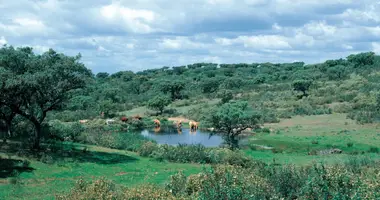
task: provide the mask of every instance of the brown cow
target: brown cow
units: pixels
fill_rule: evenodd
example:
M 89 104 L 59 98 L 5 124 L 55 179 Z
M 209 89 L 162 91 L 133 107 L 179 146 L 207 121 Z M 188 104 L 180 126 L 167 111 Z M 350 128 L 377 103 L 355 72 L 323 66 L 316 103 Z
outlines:
M 155 119 L 154 122 L 156 128 L 159 127 L 160 127 L 160 121 L 157 119 Z
M 177 129 L 181 129 L 182 127 L 182 121 L 180 120 L 176 122 Z
M 123 122 L 127 122 L 128 120 L 128 118 L 124 116 L 122 117 L 121 118 L 122 123 Z
M 198 128 L 198 122 L 192 121 L 189 122 L 190 131 L 196 131 Z

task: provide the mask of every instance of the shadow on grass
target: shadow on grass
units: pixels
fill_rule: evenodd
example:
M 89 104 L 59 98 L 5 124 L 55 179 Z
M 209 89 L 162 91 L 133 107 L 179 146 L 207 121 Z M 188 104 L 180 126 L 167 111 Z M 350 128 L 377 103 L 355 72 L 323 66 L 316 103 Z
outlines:
M 14 177 L 23 172 L 31 172 L 36 169 L 29 167 L 29 162 L 24 161 L 20 160 L 12 159 L 8 159 L 0 158 L 0 178 Z
M 19 157 L 24 157 L 30 159 L 39 161 L 47 164 L 62 163 L 60 164 L 71 163 L 92 163 L 108 165 L 111 164 L 125 163 L 134 162 L 138 160 L 134 157 L 129 156 L 115 153 L 102 152 L 96 151 L 88 151 L 86 147 L 81 147 L 79 148 L 73 145 L 59 143 L 47 145 L 44 145 L 44 149 L 37 151 L 31 150 L 28 148 L 23 148 L 21 143 L 10 143 L 5 146 L 4 145 L 0 147 L 0 152 L 5 153 L 9 155 L 16 155 Z

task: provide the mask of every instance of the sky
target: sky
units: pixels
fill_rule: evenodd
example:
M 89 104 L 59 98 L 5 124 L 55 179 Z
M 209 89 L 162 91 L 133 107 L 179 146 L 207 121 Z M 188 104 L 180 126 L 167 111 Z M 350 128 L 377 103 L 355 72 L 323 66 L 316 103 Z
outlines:
M 147 69 L 185 65 L 199 62 L 228 63 L 246 63 L 269 62 L 277 63 L 303 61 L 307 63 L 316 63 L 331 59 L 346 58 L 349 54 L 372 51 L 380 55 L 380 0 L 75 0 L 0 0 L 0 45 L 27 46 L 33 47 L 36 53 L 42 53 L 51 48 L 59 52 L 74 56 L 81 52 L 83 63 L 95 73 L 102 72 L 114 73 L 119 71 L 130 70 L 135 72 Z

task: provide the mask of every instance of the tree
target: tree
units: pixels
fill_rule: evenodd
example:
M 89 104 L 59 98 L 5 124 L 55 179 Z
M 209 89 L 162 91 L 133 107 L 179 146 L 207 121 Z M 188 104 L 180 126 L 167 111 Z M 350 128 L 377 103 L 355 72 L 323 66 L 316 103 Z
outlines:
M 12 136 L 11 129 L 12 122 L 14 118 L 16 115 L 16 113 L 14 112 L 8 107 L 4 105 L 1 105 L 1 102 L 0 105 L 0 131 L 1 129 L 4 135 L 3 140 L 4 144 L 6 141 L 7 136 L 10 137 Z
M 96 78 L 103 79 L 107 78 L 108 76 L 109 78 L 109 73 L 105 72 L 99 72 L 96 76 Z
M 148 107 L 155 110 L 159 111 L 160 114 L 162 114 L 165 107 L 169 105 L 171 103 L 171 99 L 169 97 L 162 95 L 158 95 L 160 96 L 156 96 L 152 99 L 148 101 Z
M 326 72 L 327 73 L 330 80 L 340 80 L 345 78 L 347 74 L 347 71 L 345 66 L 341 65 L 337 65 L 333 67 L 329 67 Z
M 227 103 L 233 99 L 234 97 L 232 91 L 226 90 L 224 90 L 221 95 L 221 104 L 223 104 Z
M 305 96 L 308 96 L 308 94 L 306 93 L 309 89 L 312 83 L 311 81 L 307 80 L 295 80 L 292 85 L 294 89 L 294 90 L 299 91 L 303 93 L 299 98 L 301 98 Z
M 176 100 L 177 99 L 181 99 L 182 97 L 181 92 L 184 88 L 185 87 L 185 83 L 182 81 L 177 81 L 179 80 L 173 81 L 167 81 L 169 80 L 165 81 L 160 84 L 161 90 L 163 92 L 166 94 L 169 93 L 171 96 L 172 101 Z
M 203 121 L 204 119 L 205 124 L 216 129 L 216 130 L 221 132 L 223 134 L 227 144 L 229 145 L 230 149 L 234 149 L 238 147 L 238 141 L 235 137 L 242 133 L 241 132 L 248 128 L 253 128 L 262 122 L 262 115 L 258 112 L 249 107 L 247 102 L 243 101 L 239 101 L 235 102 L 230 102 L 222 105 L 211 110 L 208 115 L 204 116 Z
M 0 92 L 2 94 L 0 100 L 2 104 L 8 106 L 11 110 L 27 119 L 34 125 L 35 129 L 33 148 L 39 149 L 42 130 L 42 124 L 48 112 L 59 109 L 70 96 L 75 89 L 84 88 L 87 80 L 93 76 L 91 72 L 83 64 L 79 62 L 81 56 L 70 57 L 63 54 L 59 54 L 52 49 L 41 55 L 35 55 L 30 47 L 16 48 L 6 46 L 0 49 L 0 67 L 12 74 L 2 81 L 3 85 Z
M 218 90 L 220 85 L 223 80 L 215 77 L 216 78 L 208 78 L 202 81 L 201 84 L 202 92 L 208 94 L 216 92 Z
M 367 53 L 353 54 L 347 57 L 347 60 L 355 65 L 355 67 L 359 67 L 367 65 L 373 65 L 375 60 L 375 53 L 373 52 L 365 52 Z

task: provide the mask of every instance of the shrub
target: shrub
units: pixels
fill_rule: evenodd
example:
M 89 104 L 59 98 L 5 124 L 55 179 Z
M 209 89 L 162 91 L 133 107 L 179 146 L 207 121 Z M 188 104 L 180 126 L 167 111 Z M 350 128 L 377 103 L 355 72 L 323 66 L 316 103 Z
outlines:
M 152 155 L 157 149 L 158 151 L 158 147 L 157 144 L 156 144 L 152 142 L 145 142 L 137 151 L 140 156 L 148 157 Z
M 173 196 L 170 191 L 165 190 L 165 189 L 155 185 L 147 184 L 148 185 L 144 185 L 133 188 L 128 188 L 123 191 L 122 196 L 123 197 L 119 199 L 138 200 L 177 200 L 181 199 Z
M 209 163 L 209 159 L 206 152 L 206 148 L 202 145 L 194 145 L 180 144 L 177 146 L 171 146 L 166 144 L 164 145 L 160 145 L 159 147 L 154 153 L 153 157 L 159 160 L 166 160 L 174 162 L 187 163 Z
M 61 122 L 58 120 L 54 120 L 49 122 L 49 131 L 51 135 L 57 136 L 61 138 L 67 138 L 71 140 L 72 141 L 77 141 L 77 137 L 86 129 L 78 122 L 72 123 Z
M 71 190 L 69 194 L 65 195 L 59 195 L 55 197 L 59 200 L 71 200 L 92 199 L 97 199 L 106 200 L 121 199 L 120 196 L 116 190 L 115 184 L 102 178 L 102 179 L 97 180 L 93 181 L 86 181 L 82 179 L 77 180 L 75 187 Z
M 184 177 L 184 175 L 180 173 L 173 176 L 167 188 L 179 188 L 179 194 L 185 194 L 196 197 L 195 199 L 209 200 L 218 199 L 268 199 L 272 196 L 275 196 L 273 188 L 269 185 L 265 179 L 255 174 L 249 173 L 251 172 L 240 167 L 226 166 L 212 166 L 212 168 L 208 170 L 205 169 L 201 174 Z
M 315 140 L 312 140 L 311 143 L 314 144 L 319 144 L 319 141 Z
M 353 147 L 354 144 L 352 142 L 348 142 L 347 145 L 347 147 Z
M 367 151 L 370 153 L 379 153 L 380 151 L 378 147 L 372 147 Z

